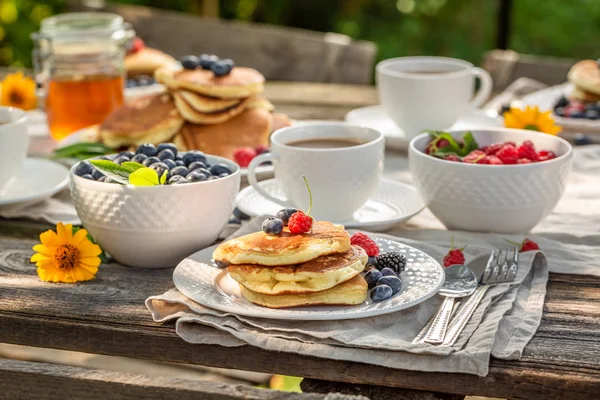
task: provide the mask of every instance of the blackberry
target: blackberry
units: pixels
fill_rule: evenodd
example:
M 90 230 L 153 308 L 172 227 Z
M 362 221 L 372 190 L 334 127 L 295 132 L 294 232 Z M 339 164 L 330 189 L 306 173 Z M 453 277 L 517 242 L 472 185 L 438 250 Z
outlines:
M 389 252 L 381 254 L 376 257 L 377 264 L 377 268 L 381 270 L 386 267 L 391 269 L 399 275 L 404 271 L 407 263 L 406 257 L 402 254 L 395 252 Z

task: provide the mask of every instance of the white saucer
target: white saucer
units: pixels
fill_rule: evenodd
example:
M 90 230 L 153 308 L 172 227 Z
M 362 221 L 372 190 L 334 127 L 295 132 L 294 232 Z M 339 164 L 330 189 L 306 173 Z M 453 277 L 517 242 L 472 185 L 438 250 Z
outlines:
M 405 133 L 389 118 L 381 105 L 363 107 L 351 111 L 344 117 L 347 123 L 369 127 L 380 131 L 385 136 L 386 144 L 386 148 L 401 150 L 407 150 L 410 139 L 406 137 Z M 487 114 L 486 111 L 479 109 L 472 109 L 470 112 L 460 117 L 449 129 L 469 129 L 495 127 L 502 127 L 502 120 Z
M 378 190 L 366 204 L 354 213 L 354 219 L 350 221 L 331 221 L 343 225 L 347 228 L 367 229 L 371 231 L 381 231 L 386 230 L 399 223 L 407 220 L 417 214 L 426 206 L 413 186 L 400 182 L 387 179 L 382 179 Z M 248 186 L 240 192 L 236 198 L 236 205 L 241 211 L 250 216 L 269 215 L 274 215 L 283 207 L 262 197 L 252 186 Z M 277 198 L 285 198 L 284 194 L 276 179 L 270 179 L 258 183 L 266 192 Z
M 69 181 L 68 169 L 58 163 L 43 159 L 31 158 L 27 158 L 19 174 L 0 191 L 0 207 L 23 203 L 35 203 L 49 198 L 67 186 Z

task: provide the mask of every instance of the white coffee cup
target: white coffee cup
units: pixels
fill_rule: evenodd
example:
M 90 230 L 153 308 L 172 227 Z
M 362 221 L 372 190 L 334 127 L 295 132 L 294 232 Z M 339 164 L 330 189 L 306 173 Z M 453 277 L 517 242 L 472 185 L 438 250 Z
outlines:
M 292 126 L 278 130 L 271 136 L 271 152 L 254 157 L 248 168 L 248 178 L 250 183 L 260 195 L 284 207 L 294 207 L 306 212 L 309 206 L 309 195 L 302 176 L 306 176 L 313 195 L 313 204 L 311 214 L 315 219 L 343 223 L 352 220 L 353 213 L 361 207 L 377 189 L 383 168 L 384 148 L 384 140 L 382 134 L 374 129 L 335 122 L 325 122 Z M 255 168 L 267 161 L 273 161 L 275 176 L 287 199 L 275 198 L 260 187 L 256 179 Z M 318 139 L 350 140 L 359 144 L 347 147 L 323 148 L 301 147 L 293 144 L 299 142 Z
M 382 61 L 376 65 L 377 87 L 381 103 L 389 117 L 402 129 L 409 140 L 427 129 L 438 130 L 446 129 L 454 124 L 460 115 L 465 113 L 471 108 L 481 106 L 492 92 L 492 78 L 488 72 L 464 60 L 441 57 L 400 57 Z M 481 78 L 481 86 L 477 94 L 473 97 L 475 77 Z
M 0 192 L 17 174 L 21 169 L 26 158 L 28 145 L 27 116 L 25 112 L 21 109 L 10 107 L 0 107 Z

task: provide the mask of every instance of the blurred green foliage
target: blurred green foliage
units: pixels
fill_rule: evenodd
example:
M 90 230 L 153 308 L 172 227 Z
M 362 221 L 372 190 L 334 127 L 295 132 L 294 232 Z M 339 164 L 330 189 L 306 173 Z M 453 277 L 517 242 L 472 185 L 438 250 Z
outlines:
M 281 25 L 319 31 L 331 31 L 346 34 L 353 38 L 372 41 L 379 46 L 378 59 L 404 55 L 442 55 L 456 57 L 479 63 L 484 52 L 495 47 L 498 6 L 502 0 L 219 0 L 221 18 Z M 600 0 L 514 0 L 509 48 L 524 53 L 575 58 L 596 58 L 600 56 L 600 43 L 594 40 L 600 36 Z M 39 23 L 45 16 L 66 11 L 66 0 L 0 0 L 0 65 L 30 66 L 32 45 L 29 35 L 38 29 Z M 142 5 L 193 13 L 201 13 L 200 0 L 115 0 L 115 2 Z

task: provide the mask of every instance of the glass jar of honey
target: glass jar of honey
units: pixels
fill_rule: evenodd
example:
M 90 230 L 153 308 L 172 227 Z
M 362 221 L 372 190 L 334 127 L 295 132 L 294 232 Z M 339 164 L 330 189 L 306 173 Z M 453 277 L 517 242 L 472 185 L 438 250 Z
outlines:
M 35 44 L 33 56 L 36 79 L 40 88 L 39 95 L 45 97 L 45 109 L 51 134 L 54 139 L 59 140 L 82 128 L 101 123 L 114 109 L 123 103 L 125 75 L 124 61 L 126 50 L 135 34 L 128 24 L 124 22 L 122 17 L 111 13 L 88 12 L 60 14 L 43 20 L 39 32 L 32 35 Z

